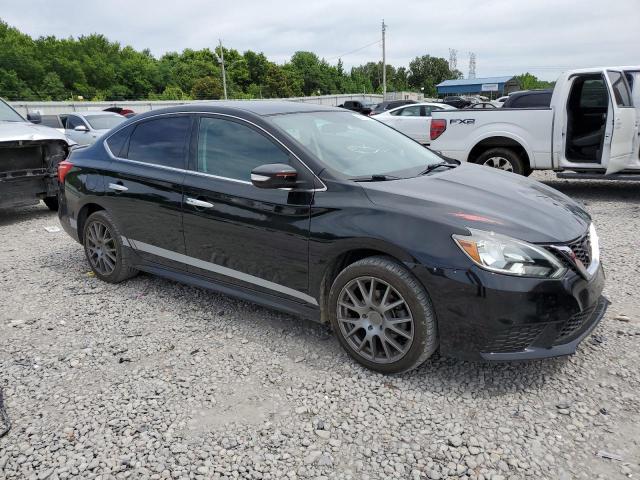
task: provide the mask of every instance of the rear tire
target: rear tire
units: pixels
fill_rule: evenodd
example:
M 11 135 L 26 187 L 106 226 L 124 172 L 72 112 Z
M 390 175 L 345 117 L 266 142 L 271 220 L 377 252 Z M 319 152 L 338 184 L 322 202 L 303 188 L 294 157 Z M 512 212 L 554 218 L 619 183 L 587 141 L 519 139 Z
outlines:
M 51 197 L 47 197 L 43 199 L 43 201 L 48 208 L 52 211 L 58 211 L 59 205 L 58 198 L 57 196 L 53 196 Z
M 474 163 L 515 173 L 521 175 L 526 176 L 531 173 L 531 172 L 526 163 L 517 152 L 511 149 L 499 147 L 487 150 L 478 157 Z
M 106 211 L 102 210 L 90 215 L 85 222 L 83 230 L 83 241 L 86 257 L 95 275 L 102 280 L 109 283 L 118 283 L 136 275 L 138 271 L 130 265 L 127 255 L 124 254 L 121 234 L 115 223 Z
M 367 257 L 350 265 L 336 277 L 330 290 L 328 302 L 328 317 L 341 345 L 351 357 L 369 369 L 388 374 L 405 372 L 416 368 L 434 353 L 438 345 L 437 329 L 434 309 L 425 289 L 405 267 L 393 259 L 383 256 Z

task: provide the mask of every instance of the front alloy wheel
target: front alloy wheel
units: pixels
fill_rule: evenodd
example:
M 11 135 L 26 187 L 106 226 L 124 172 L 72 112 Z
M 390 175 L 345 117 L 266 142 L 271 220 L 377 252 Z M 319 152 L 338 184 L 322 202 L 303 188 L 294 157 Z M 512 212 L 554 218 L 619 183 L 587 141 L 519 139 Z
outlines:
M 366 360 L 381 364 L 393 363 L 403 357 L 413 344 L 414 326 L 412 313 L 405 299 L 389 284 L 382 279 L 371 276 L 356 278 L 343 287 L 339 299 L 337 315 L 341 333 L 355 352 Z
M 342 270 L 334 280 L 327 301 L 327 316 L 342 346 L 351 357 L 368 368 L 384 373 L 401 373 L 419 366 L 437 349 L 438 341 L 435 313 L 425 288 L 405 266 L 392 258 L 384 256 L 373 256 L 356 261 Z

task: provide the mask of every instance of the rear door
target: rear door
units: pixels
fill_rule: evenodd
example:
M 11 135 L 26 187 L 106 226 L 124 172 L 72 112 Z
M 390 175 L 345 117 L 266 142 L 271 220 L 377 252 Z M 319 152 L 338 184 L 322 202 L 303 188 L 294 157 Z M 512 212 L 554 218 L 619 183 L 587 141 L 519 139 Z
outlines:
M 640 69 L 629 69 L 624 71 L 629 86 L 631 90 L 632 102 L 636 111 L 636 120 L 638 124 L 638 128 L 636 130 L 634 152 L 632 156 L 632 165 L 635 164 L 635 168 L 640 168 Z
M 182 262 L 176 259 L 177 255 L 184 254 L 184 238 L 182 228 L 182 191 L 187 159 L 187 149 L 194 117 L 187 114 L 171 114 L 147 118 L 128 126 L 109 137 L 106 142 L 113 158 L 104 179 L 106 190 L 105 207 L 111 212 L 128 244 L 145 260 L 178 269 L 186 269 Z
M 606 174 L 616 173 L 631 166 L 635 139 L 638 128 L 636 114 L 632 101 L 629 86 L 623 72 L 614 70 L 607 70 L 606 80 L 610 93 L 613 123 L 611 127 L 610 144 L 604 148 L 603 163 L 606 167 Z

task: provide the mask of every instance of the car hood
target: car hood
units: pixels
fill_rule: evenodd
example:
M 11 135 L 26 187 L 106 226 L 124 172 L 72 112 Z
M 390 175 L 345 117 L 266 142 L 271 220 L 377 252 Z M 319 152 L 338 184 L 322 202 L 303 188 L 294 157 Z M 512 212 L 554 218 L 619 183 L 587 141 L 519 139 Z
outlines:
M 564 243 L 575 239 L 586 233 L 591 220 L 589 214 L 578 204 L 562 193 L 537 181 L 499 170 L 465 163 L 451 170 L 438 170 L 431 174 L 408 179 L 379 182 L 366 182 L 361 183 L 371 201 L 376 204 L 439 223 L 450 224 L 453 229 L 474 228 L 503 234 L 533 243 Z
M 4 121 L 0 123 L 0 141 L 28 141 L 51 140 L 61 140 L 67 142 L 66 136 L 62 133 L 50 127 L 35 124 L 28 122 L 8 122 Z

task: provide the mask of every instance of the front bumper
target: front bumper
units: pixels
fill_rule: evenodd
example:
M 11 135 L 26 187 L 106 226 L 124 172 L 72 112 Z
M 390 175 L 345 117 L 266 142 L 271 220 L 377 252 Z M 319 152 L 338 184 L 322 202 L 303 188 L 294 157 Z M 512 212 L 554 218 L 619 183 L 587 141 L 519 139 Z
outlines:
M 604 284 L 604 273 L 601 266 L 589 281 L 574 273 L 568 273 L 563 279 L 551 280 L 512 277 L 493 273 L 477 268 L 465 271 L 452 269 L 429 269 L 419 266 L 413 266 L 413 270 L 430 294 L 437 316 L 441 355 L 470 360 L 482 360 L 501 361 L 536 359 L 573 354 L 580 343 L 597 325 L 603 317 L 609 303 L 602 295 Z

